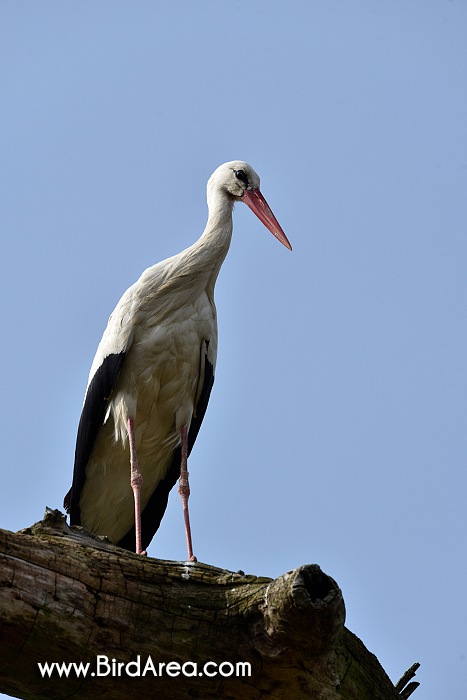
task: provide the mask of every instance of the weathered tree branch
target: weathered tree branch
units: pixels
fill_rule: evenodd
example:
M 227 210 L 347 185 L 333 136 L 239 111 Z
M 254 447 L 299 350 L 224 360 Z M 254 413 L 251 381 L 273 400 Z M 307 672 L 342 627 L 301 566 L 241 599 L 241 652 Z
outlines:
M 225 571 L 200 563 L 171 562 L 136 556 L 75 528 L 69 528 L 62 513 L 49 511 L 42 522 L 16 534 L 0 529 L 0 691 L 27 699 L 96 698 L 102 696 L 122 700 L 137 694 L 138 698 L 171 697 L 257 699 L 263 696 L 292 699 L 317 698 L 321 700 L 401 700 L 403 688 L 395 689 L 377 660 L 344 625 L 345 610 L 341 592 L 335 582 L 315 565 L 302 566 L 274 580 Z M 49 679 L 41 677 L 38 662 L 90 663 L 87 676 L 60 678 L 56 671 Z M 228 675 L 239 661 L 251 664 L 251 676 Z M 217 676 L 215 665 L 205 667 L 206 661 L 221 665 Z

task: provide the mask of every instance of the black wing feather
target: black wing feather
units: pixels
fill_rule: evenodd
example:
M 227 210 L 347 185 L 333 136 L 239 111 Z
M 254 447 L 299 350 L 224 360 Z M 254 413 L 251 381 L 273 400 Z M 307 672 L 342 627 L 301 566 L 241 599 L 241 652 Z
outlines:
M 170 492 L 180 476 L 181 456 L 181 446 L 174 450 L 171 464 L 166 476 L 156 487 L 141 515 L 142 545 L 143 549 L 147 548 L 159 527 L 167 506 L 168 498 Z M 188 437 L 188 454 L 190 454 L 200 429 L 207 407 L 214 380 L 214 373 L 213 366 L 205 354 L 205 370 L 203 387 L 190 425 Z M 134 552 L 135 546 L 135 529 L 134 525 L 118 543 L 118 546 Z
M 74 469 L 72 487 L 65 497 L 63 506 L 70 515 L 70 525 L 81 525 L 81 516 L 79 503 L 82 489 L 85 481 L 85 470 L 95 441 L 99 430 L 103 423 L 111 395 L 116 383 L 127 352 L 108 354 L 95 373 L 88 387 L 79 423 L 76 443 Z

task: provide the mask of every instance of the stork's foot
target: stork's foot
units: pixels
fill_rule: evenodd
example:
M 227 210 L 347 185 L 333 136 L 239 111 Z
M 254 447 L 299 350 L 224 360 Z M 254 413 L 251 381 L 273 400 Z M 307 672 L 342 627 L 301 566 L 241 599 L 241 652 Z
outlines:
M 138 461 L 136 449 L 134 426 L 134 418 L 129 416 L 127 425 L 130 450 L 130 464 L 131 476 L 130 481 L 134 496 L 135 530 L 135 549 L 136 553 L 146 556 L 146 551 L 142 549 L 141 518 L 140 492 L 143 479 L 138 467 Z
M 131 486 L 133 491 L 135 504 L 135 520 L 136 546 L 135 550 L 138 555 L 147 556 L 147 551 L 142 549 L 141 538 L 140 501 L 140 491 L 143 480 L 143 478 L 140 472 L 132 468 L 131 475 Z
M 197 557 L 193 554 L 191 532 L 190 522 L 189 518 L 188 501 L 190 493 L 190 489 L 188 479 L 188 471 L 183 470 L 180 477 L 178 491 L 182 500 L 186 536 L 188 555 L 188 561 L 193 562 L 197 562 Z
M 178 490 L 182 500 L 183 511 L 188 555 L 188 561 L 192 562 L 196 562 L 197 560 L 193 553 L 191 531 L 188 506 L 188 502 L 190 493 L 189 480 L 189 475 L 187 467 L 188 447 L 188 426 L 183 426 L 180 431 L 181 435 L 181 457 L 180 474 Z

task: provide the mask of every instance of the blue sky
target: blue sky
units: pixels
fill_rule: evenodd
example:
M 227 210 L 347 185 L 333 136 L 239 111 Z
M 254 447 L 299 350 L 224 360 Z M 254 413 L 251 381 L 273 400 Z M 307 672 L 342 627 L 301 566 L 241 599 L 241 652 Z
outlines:
M 347 622 L 395 680 L 415 661 L 420 661 L 418 700 L 464 699 L 467 680 L 466 446 L 466 359 L 467 3 L 460 0 L 356 0 L 196 2 L 15 2 L 4 0 L 0 9 L 2 252 L 0 259 L 3 390 L 1 416 L 3 456 L 0 526 L 15 531 L 41 519 L 46 505 L 59 508 L 71 482 L 75 436 L 89 368 L 107 319 L 123 291 L 150 265 L 189 246 L 202 232 L 206 219 L 205 184 L 212 171 L 225 160 L 246 159 L 261 176 L 263 192 L 295 249 L 288 253 L 242 204 L 235 209 L 233 243 L 217 284 L 219 357 L 212 399 L 190 463 L 192 528 L 198 559 L 228 569 L 273 576 L 306 563 L 317 563 L 341 585 L 347 608 Z M 174 491 L 162 526 L 148 550 L 151 556 L 182 560 L 185 548 L 180 499 Z

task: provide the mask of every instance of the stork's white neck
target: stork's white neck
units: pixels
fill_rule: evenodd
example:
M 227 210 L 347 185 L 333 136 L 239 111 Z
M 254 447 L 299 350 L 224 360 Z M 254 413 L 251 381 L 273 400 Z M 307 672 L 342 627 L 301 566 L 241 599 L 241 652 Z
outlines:
M 233 227 L 232 216 L 234 201 L 221 187 L 208 186 L 207 194 L 208 210 L 208 220 L 203 233 L 193 247 L 196 251 L 196 255 L 200 267 L 212 274 L 211 283 L 214 284 L 222 264 L 229 249 Z
M 170 298 L 172 302 L 179 305 L 195 295 L 205 291 L 214 307 L 214 286 L 221 266 L 229 249 L 232 233 L 232 213 L 234 200 L 221 188 L 208 187 L 208 220 L 204 231 L 198 240 L 188 248 L 164 262 L 148 269 L 149 278 L 154 280 L 157 285 L 157 293 L 159 297 L 164 293 L 173 292 Z M 156 276 L 151 272 L 156 269 Z

